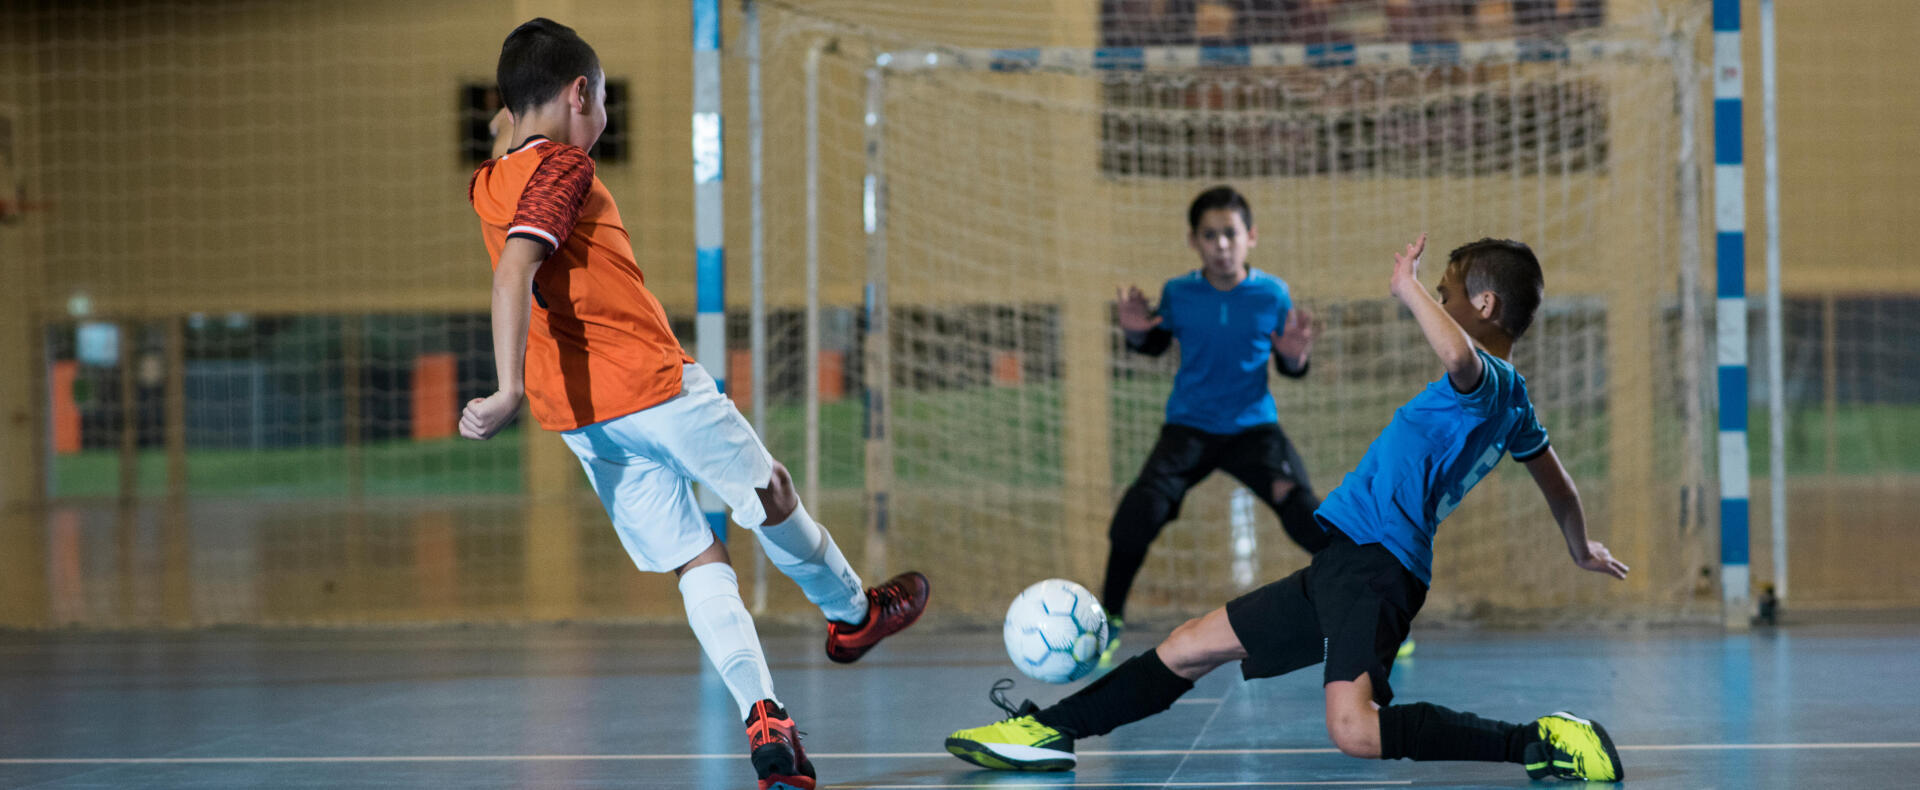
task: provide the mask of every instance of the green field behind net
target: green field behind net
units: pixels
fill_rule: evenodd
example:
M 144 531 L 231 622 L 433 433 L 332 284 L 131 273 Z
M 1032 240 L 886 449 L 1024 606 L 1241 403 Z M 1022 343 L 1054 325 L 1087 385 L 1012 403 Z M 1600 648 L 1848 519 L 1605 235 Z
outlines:
M 971 480 L 1001 485 L 1035 487 L 1060 485 L 1059 387 L 1029 385 L 1022 388 L 981 388 L 927 392 L 898 392 L 894 422 L 897 444 L 924 452 L 896 455 L 896 483 L 934 481 L 942 470 L 917 459 L 931 457 L 925 450 L 951 444 L 950 437 L 984 433 L 1025 437 L 1019 452 L 971 452 L 966 469 Z M 517 425 L 486 442 L 457 439 L 371 441 L 360 446 L 360 492 L 367 495 L 432 496 L 522 492 L 521 455 L 527 428 Z M 1796 409 L 1789 414 L 1786 452 L 1789 475 L 1867 475 L 1920 473 L 1920 405 L 1853 404 L 1835 410 L 1831 423 L 1820 408 Z M 221 496 L 332 496 L 352 493 L 352 453 L 342 445 L 258 449 L 189 449 L 186 453 L 188 494 Z M 821 453 L 820 485 L 830 489 L 857 489 L 864 485 L 863 410 L 855 398 L 821 404 L 820 432 L 834 451 Z M 50 486 L 55 497 L 112 497 L 118 493 L 120 452 L 110 448 L 56 456 Z M 780 453 L 784 438 L 797 442 L 804 430 L 804 413 L 798 404 L 771 405 L 766 428 L 777 455 L 803 480 L 805 461 L 796 453 Z M 1124 484 L 1153 443 L 1156 433 L 1131 430 L 1116 418 L 1111 455 L 1116 482 Z M 1114 382 L 1113 410 L 1159 410 L 1170 382 L 1146 377 Z M 165 450 L 149 447 L 138 452 L 137 488 L 142 497 L 167 494 Z M 1757 477 L 1767 476 L 1769 430 L 1764 411 L 1755 411 L 1751 432 L 1751 472 Z M 1575 436 L 1554 431 L 1555 444 L 1572 447 L 1602 440 L 1600 435 Z M 1344 470 L 1328 469 L 1319 475 L 1333 481 Z M 1605 470 L 1575 468 L 1575 475 L 1597 475 Z M 1604 421 L 1597 421 L 1586 433 L 1604 433 Z

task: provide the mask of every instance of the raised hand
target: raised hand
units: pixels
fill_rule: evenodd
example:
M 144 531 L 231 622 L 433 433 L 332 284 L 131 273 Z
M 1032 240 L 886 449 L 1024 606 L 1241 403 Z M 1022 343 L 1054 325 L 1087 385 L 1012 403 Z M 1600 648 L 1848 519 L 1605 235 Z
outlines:
M 1618 579 L 1625 579 L 1629 570 L 1628 566 L 1613 557 L 1607 547 L 1596 541 L 1589 540 L 1587 544 L 1587 557 L 1583 560 L 1577 559 L 1576 563 L 1584 569 L 1608 575 Z
M 1394 254 L 1394 267 L 1389 284 L 1390 293 L 1403 302 L 1413 293 L 1419 293 L 1421 288 L 1418 277 L 1418 269 L 1428 234 L 1423 232 L 1416 241 L 1407 245 L 1403 252 Z
M 1290 362 L 1297 364 L 1305 360 L 1310 354 L 1315 333 L 1312 314 L 1305 307 L 1294 307 L 1288 311 L 1287 317 L 1281 331 L 1270 335 L 1274 351 Z
M 1132 333 L 1145 333 L 1158 326 L 1162 320 L 1159 316 L 1154 316 L 1144 294 L 1136 286 L 1128 286 L 1117 290 L 1116 298 L 1118 319 L 1119 324 L 1124 331 Z

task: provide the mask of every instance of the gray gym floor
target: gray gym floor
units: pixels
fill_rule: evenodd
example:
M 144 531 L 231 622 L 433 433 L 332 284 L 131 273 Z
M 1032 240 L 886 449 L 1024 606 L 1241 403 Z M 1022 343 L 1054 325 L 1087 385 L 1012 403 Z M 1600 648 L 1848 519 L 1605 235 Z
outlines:
M 0 788 L 286 788 L 746 788 L 754 785 L 734 704 L 684 627 L 553 626 L 516 628 L 0 634 Z M 1401 701 L 1422 700 L 1514 721 L 1564 709 L 1604 722 L 1620 745 L 1630 788 L 1909 787 L 1920 771 L 1920 623 L 1801 626 L 1737 635 L 1683 628 L 1581 633 L 1417 630 L 1418 651 L 1394 669 Z M 1325 736 L 1317 668 L 1278 679 L 1243 682 L 1232 664 L 1213 674 L 1168 713 L 1080 743 L 1080 769 L 1067 774 L 1011 774 L 980 771 L 941 750 L 947 732 L 999 718 L 986 693 L 995 678 L 1013 675 L 996 631 L 908 631 L 848 668 L 825 661 L 816 630 L 763 627 L 779 693 L 797 718 L 826 788 L 1217 787 L 1519 787 L 1531 784 L 1514 765 L 1362 761 L 1338 755 Z M 1047 703 L 1073 690 L 1023 681 L 1014 694 Z M 1133 631 L 1126 653 L 1144 649 L 1154 635 Z

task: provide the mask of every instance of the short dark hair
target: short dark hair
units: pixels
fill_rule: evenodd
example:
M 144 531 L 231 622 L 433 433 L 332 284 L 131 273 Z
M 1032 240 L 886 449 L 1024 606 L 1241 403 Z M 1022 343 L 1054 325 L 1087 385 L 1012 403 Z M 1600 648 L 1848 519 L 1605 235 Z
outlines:
M 1512 337 L 1518 339 L 1528 328 L 1543 298 L 1544 278 L 1536 256 L 1526 244 L 1512 240 L 1484 238 L 1455 249 L 1449 253 L 1449 268 L 1460 267 L 1467 298 L 1490 290 L 1496 295 L 1499 307 L 1493 320 Z
M 536 18 L 517 27 L 504 41 L 496 71 L 496 78 L 502 102 L 516 117 L 551 100 L 578 77 L 584 76 L 595 82 L 602 78 L 597 54 L 573 29 L 546 18 Z
M 1229 186 L 1222 185 L 1208 189 L 1195 198 L 1191 204 L 1188 213 L 1189 226 L 1190 232 L 1197 231 L 1198 225 L 1205 213 L 1218 209 L 1230 209 L 1238 212 L 1249 229 L 1254 226 L 1249 202 L 1241 193 Z

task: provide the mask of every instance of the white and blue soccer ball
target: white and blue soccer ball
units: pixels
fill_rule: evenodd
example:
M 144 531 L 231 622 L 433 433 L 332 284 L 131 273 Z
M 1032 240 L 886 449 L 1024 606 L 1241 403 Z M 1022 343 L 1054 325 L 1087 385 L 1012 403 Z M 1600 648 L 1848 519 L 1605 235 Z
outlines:
M 1109 637 L 1108 620 L 1103 608 L 1087 589 L 1071 581 L 1055 578 L 1038 582 L 1025 589 L 1012 603 L 1004 621 L 1003 636 L 1010 659 L 1022 673 L 1036 680 L 1051 683 L 1066 683 L 1082 678 L 1095 668 Z

